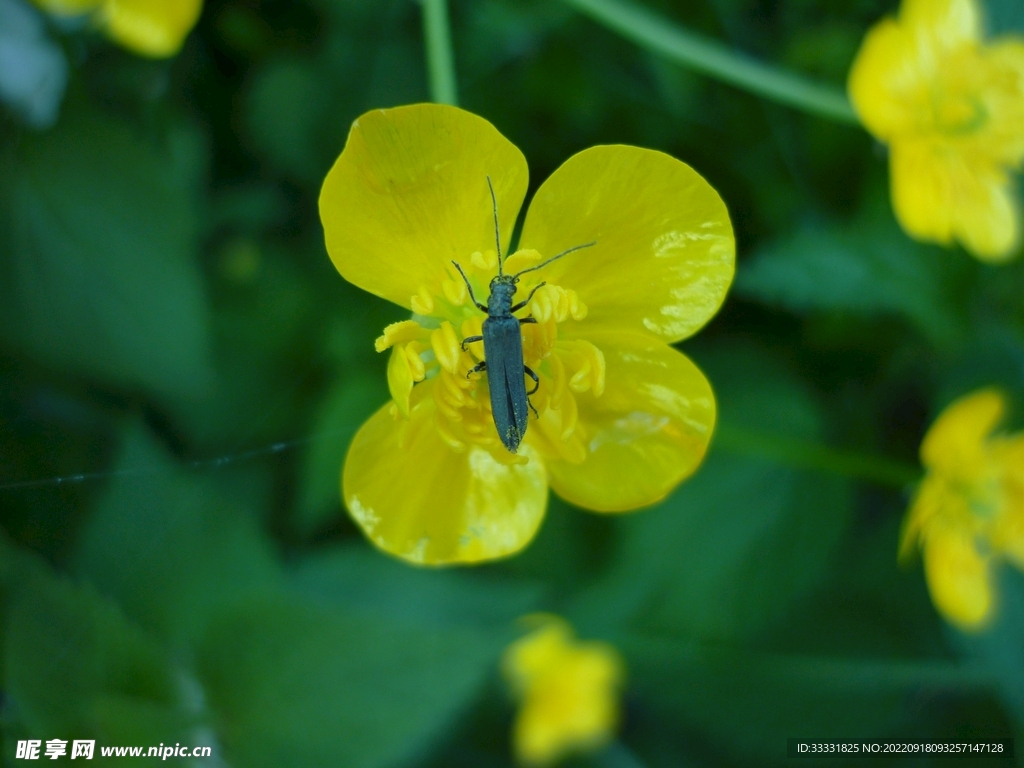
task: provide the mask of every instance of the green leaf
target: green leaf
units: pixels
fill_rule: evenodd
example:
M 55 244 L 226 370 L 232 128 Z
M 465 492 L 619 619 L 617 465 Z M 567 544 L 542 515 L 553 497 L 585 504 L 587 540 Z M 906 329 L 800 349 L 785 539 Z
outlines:
M 387 385 L 381 371 L 379 376 L 363 375 L 346 376 L 329 392 L 314 421 L 313 434 L 303 462 L 299 497 L 296 510 L 296 524 L 301 535 L 308 536 L 334 518 L 345 514 L 341 504 L 340 482 L 342 466 L 349 445 L 359 427 L 388 400 Z
M 920 561 L 901 564 L 897 562 L 899 534 L 907 499 L 903 494 L 893 494 L 883 508 L 875 511 L 876 517 L 858 520 L 832 557 L 828 576 L 811 595 L 793 605 L 784 620 L 778 623 L 765 641 L 766 646 L 811 656 L 842 656 L 854 658 L 941 660 L 949 658 L 948 645 L 942 641 L 941 625 L 928 594 Z
M 816 312 L 844 312 L 865 317 L 897 316 L 906 319 L 935 344 L 950 344 L 962 334 L 962 320 L 956 309 L 955 289 L 960 271 L 966 267 L 962 255 L 911 241 L 898 227 L 888 207 L 887 199 L 875 196 L 851 222 L 809 223 L 790 235 L 761 248 L 737 271 L 736 294 L 801 314 Z
M 300 564 L 290 584 L 252 521 L 206 477 L 194 474 L 169 459 L 140 424 L 127 431 L 113 482 L 84 533 L 75 562 L 77 570 L 120 601 L 130 615 L 195 661 L 199 684 L 233 765 L 372 766 L 388 764 L 432 738 L 476 692 L 512 632 L 505 616 L 532 605 L 533 592 L 478 584 L 469 575 L 423 573 L 393 562 L 370 550 L 336 552 Z
M 254 520 L 236 501 L 224 497 L 209 477 L 190 472 L 171 459 L 141 424 L 133 424 L 126 431 L 114 471 L 115 477 L 82 534 L 74 564 L 77 573 L 90 579 L 100 590 L 116 598 L 129 615 L 145 627 L 178 645 L 199 638 L 207 622 L 222 606 L 283 589 L 278 568 L 266 540 L 259 533 Z
M 221 228 L 231 229 L 248 233 L 258 233 L 270 228 L 281 226 L 288 214 L 288 203 L 280 189 L 269 183 L 254 183 L 236 186 L 222 191 L 213 199 L 205 217 L 204 228 L 211 233 Z
M 824 740 L 892 738 L 893 731 L 903 726 L 902 732 L 922 733 L 907 727 L 914 707 L 913 696 L 976 693 L 987 683 L 983 671 L 951 661 L 909 661 L 897 659 L 761 653 L 734 648 L 633 637 L 617 641 L 628 659 L 633 690 L 653 711 L 662 730 L 695 729 L 724 751 L 733 755 L 738 764 L 771 765 L 791 764 L 785 760 L 786 739 L 793 737 Z M 934 733 L 934 739 L 950 738 L 949 733 Z
M 247 238 L 227 242 L 221 265 L 225 280 L 218 287 L 215 312 L 212 321 L 216 359 L 216 383 L 200 397 L 174 403 L 175 424 L 188 437 L 192 446 L 201 446 L 205 453 L 236 452 L 293 436 L 296 422 L 305 422 L 314 386 L 315 360 L 318 326 L 323 309 L 314 286 L 301 272 L 296 253 L 308 254 L 298 246 L 286 249 Z M 231 245 L 242 247 L 242 263 L 232 264 Z M 322 273 L 334 275 L 324 254 Z M 245 278 L 231 285 L 232 275 Z M 316 258 L 322 253 L 322 244 L 317 244 Z
M 342 607 L 351 612 L 384 616 L 394 620 L 432 626 L 469 626 L 510 628 L 517 617 L 536 609 L 540 592 L 539 585 L 527 581 L 497 580 L 468 571 L 418 569 L 385 555 L 364 544 L 351 544 L 304 560 L 293 574 L 292 583 L 300 592 L 325 604 Z
M 265 601 L 220 614 L 197 656 L 204 687 L 217 714 L 230 763 L 249 767 L 365 768 L 390 766 L 424 748 L 439 730 L 449 726 L 487 678 L 507 637 L 502 633 L 421 627 L 362 616 L 345 615 L 324 606 Z
M 1001 35 L 1009 33 L 1019 33 L 1024 31 L 1024 7 L 1019 0 L 987 0 L 984 5 L 986 26 L 992 35 Z
M 728 453 L 714 446 L 703 467 L 659 507 L 622 519 L 622 546 L 606 578 L 578 605 L 577 614 L 582 620 L 645 632 L 720 639 L 746 638 L 777 617 L 818 581 L 845 527 L 850 503 L 850 486 L 843 478 L 787 468 L 762 457 Z M 821 435 L 821 415 L 811 392 L 778 361 L 751 346 L 719 346 L 714 356 L 704 355 L 701 362 L 718 389 L 720 423 L 737 424 L 761 434 L 813 438 Z
M 5 563 L 2 585 L 5 596 L 3 664 L 4 689 L 13 720 L 35 738 L 93 738 L 106 743 L 150 743 L 186 741 L 187 729 L 196 724 L 199 709 L 190 707 L 180 694 L 181 672 L 172 666 L 160 646 L 123 615 L 116 605 L 96 593 L 89 585 L 73 583 L 55 574 L 36 556 L 18 549 L 4 540 L 0 542 L 0 551 Z
M 70 109 L 56 130 L 26 138 L 0 161 L 0 338 L 5 344 L 46 364 L 85 375 L 123 389 L 140 388 L 167 398 L 198 395 L 211 384 L 207 312 L 195 250 L 196 214 L 173 158 L 163 158 L 122 124 L 94 113 Z
M 991 626 L 976 634 L 968 635 L 954 631 L 956 643 L 972 658 L 983 664 L 988 670 L 1013 724 L 1017 738 L 1024 736 L 1024 575 L 1007 564 L 997 570 L 998 591 L 997 614 Z
M 291 57 L 269 61 L 258 71 L 245 99 L 245 123 L 252 144 L 269 162 L 273 167 L 301 180 L 311 182 L 322 178 L 329 169 L 329 158 L 325 156 L 318 132 L 318 127 L 324 117 L 329 105 L 323 98 L 324 78 L 312 59 Z
M 572 17 L 572 9 L 563 4 L 546 2 L 542 0 L 494 0 L 490 2 L 469 5 L 462 12 L 461 25 L 466 33 L 456 37 L 457 48 L 457 62 L 460 66 L 460 74 L 471 83 L 477 82 L 487 75 L 499 71 L 524 54 L 543 45 L 544 38 Z
M 949 739 L 960 712 L 951 703 L 979 698 L 991 690 L 991 676 L 982 664 L 955 658 L 941 638 L 938 621 L 927 596 L 919 563 L 901 571 L 896 562 L 899 516 L 888 510 L 873 520 L 861 520 L 832 555 L 830 571 L 811 595 L 799 600 L 753 644 L 729 644 L 635 636 L 622 637 L 635 692 L 668 722 L 690 724 L 747 764 L 783 763 L 785 738 L 798 736 L 817 739 L 888 738 L 895 732 Z

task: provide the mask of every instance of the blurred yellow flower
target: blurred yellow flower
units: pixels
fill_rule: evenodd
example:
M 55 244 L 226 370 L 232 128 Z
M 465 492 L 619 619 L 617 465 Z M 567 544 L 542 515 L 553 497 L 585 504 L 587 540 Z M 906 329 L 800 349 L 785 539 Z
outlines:
M 700 464 L 715 421 L 715 401 L 708 381 L 689 359 L 668 345 L 695 333 L 719 309 L 733 276 L 735 243 L 727 211 L 718 194 L 690 166 L 659 152 L 622 145 L 593 147 L 570 158 L 539 188 L 523 225 L 520 250 L 505 260 L 506 273 L 514 273 L 576 245 L 597 243 L 522 277 L 517 300 L 545 281 L 525 309 L 538 322 L 522 326 L 525 363 L 539 375 L 539 391 L 531 398 L 539 418 L 531 417 L 518 454 L 504 449 L 492 420 L 486 376 L 466 375 L 484 355 L 479 341 L 462 350 L 460 340 L 479 335 L 484 315 L 473 303 L 452 261 L 462 264 L 478 300 L 484 301 L 497 268 L 494 216 L 487 178 L 493 181 L 504 251 L 528 187 L 524 155 L 484 119 L 453 107 L 427 104 L 369 112 L 353 123 L 345 148 L 324 182 L 319 204 L 328 252 L 345 280 L 412 311 L 412 319 L 388 326 L 377 342 L 378 351 L 392 349 L 387 373 L 392 400 L 360 428 L 349 449 L 342 476 L 343 497 L 354 519 L 379 548 L 413 562 L 425 564 L 469 563 L 514 554 L 532 539 L 545 513 L 549 483 L 562 497 L 582 507 L 611 513 L 657 503 Z
M 986 43 L 982 38 L 981 12 L 975 0 L 903 0 L 898 18 L 882 20 L 867 34 L 849 74 L 848 92 L 859 117 L 869 131 L 890 146 L 891 193 L 896 214 L 904 230 L 914 238 L 950 245 L 955 238 L 981 260 L 995 262 L 1012 256 L 1019 242 L 1020 217 L 1010 172 L 1024 160 L 1024 38 L 1009 35 Z
M 136 54 L 154 58 L 165 58 L 175 55 L 180 49 L 185 39 L 198 20 L 202 7 L 202 0 L 34 0 L 38 5 L 54 15 L 71 16 L 90 15 L 95 23 L 113 40 Z
M 581 642 L 576 640 L 569 624 L 556 616 L 540 615 L 526 618 L 538 628 L 506 649 L 502 662 L 502 672 L 520 703 L 513 731 L 513 742 L 518 761 L 528 765 L 551 765 L 569 754 L 597 750 L 612 740 L 619 721 L 619 692 L 623 682 L 623 665 L 617 651 L 608 644 L 593 641 Z
M 928 587 L 935 605 L 948 620 L 966 630 L 980 630 L 994 614 L 993 570 L 1004 559 L 1024 570 L 1024 432 L 1011 435 L 992 435 L 1004 415 L 1004 397 L 996 390 L 984 389 L 960 398 L 945 409 L 927 433 L 921 447 L 921 459 L 927 471 L 907 516 L 901 543 L 901 558 L 908 556 L 918 544 L 922 550 Z

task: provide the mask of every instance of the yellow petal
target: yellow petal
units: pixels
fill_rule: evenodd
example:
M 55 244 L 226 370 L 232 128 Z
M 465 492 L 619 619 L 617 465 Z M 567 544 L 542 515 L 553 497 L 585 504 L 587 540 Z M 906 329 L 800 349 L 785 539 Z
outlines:
M 938 147 L 929 141 L 903 141 L 893 143 L 891 155 L 891 177 L 893 206 L 901 225 L 911 236 L 921 240 L 950 244 L 954 237 L 979 258 L 988 261 L 1000 261 L 1012 256 L 1019 236 L 1019 225 L 1015 201 L 1005 174 L 985 160 Z
M 569 753 L 595 750 L 611 739 L 618 722 L 619 690 L 624 676 L 622 663 L 616 649 L 604 643 L 575 641 L 571 628 L 565 621 L 553 616 L 534 617 L 543 622 L 540 627 L 508 648 L 502 659 L 502 670 L 521 701 L 513 732 L 515 751 L 520 762 L 529 765 L 551 765 Z
M 524 547 L 536 533 L 547 507 L 547 484 L 545 468 L 537 454 L 525 445 L 519 451 L 529 459 L 525 464 L 500 464 L 487 451 L 473 447 L 456 453 L 441 438 L 434 423 L 435 408 L 433 398 L 425 398 L 414 407 L 408 420 L 397 421 L 389 414 L 390 404 L 377 412 L 359 429 L 348 451 L 342 477 L 343 498 L 353 518 L 380 549 L 416 564 L 437 565 L 480 562 L 512 554 Z
M 328 253 L 342 277 L 359 287 L 411 310 L 411 298 L 424 288 L 432 296 L 444 296 L 443 283 L 448 279 L 452 260 L 466 263 L 474 252 L 495 248 L 493 210 L 486 179 L 490 175 L 496 194 L 503 244 L 506 248 L 529 181 L 524 155 L 483 118 L 453 107 L 431 103 L 367 112 L 353 123 L 344 150 L 325 179 L 319 202 Z
M 971 531 L 957 527 L 933 526 L 928 530 L 924 548 L 925 575 L 932 599 L 937 609 L 951 622 L 966 630 L 979 630 L 991 615 L 993 606 L 993 597 L 989 571 L 989 558 L 980 554 L 975 546 Z
M 382 335 L 375 340 L 375 351 L 381 352 L 393 346 L 406 343 L 410 341 L 423 339 L 426 335 L 426 331 L 414 320 L 405 320 L 389 324 L 384 329 Z
M 557 668 L 530 690 L 524 698 L 515 722 L 513 735 L 516 754 L 520 762 L 530 765 L 551 765 L 569 753 L 595 751 L 612 739 L 618 722 L 618 686 L 619 664 L 604 644 L 588 643 L 579 646 L 561 660 Z
M 1008 437 L 997 439 L 994 459 L 1001 464 L 1002 503 L 992 536 L 993 549 L 1005 555 L 1017 568 L 1024 570 L 1024 434 L 1019 433 Z
M 573 504 L 600 512 L 619 512 L 653 504 L 665 497 L 682 480 L 696 470 L 706 451 L 715 423 L 715 399 L 706 377 L 684 354 L 644 334 L 607 333 L 588 337 L 604 354 L 606 369 L 606 387 L 600 398 L 588 392 L 577 396 L 579 426 L 584 430 L 585 459 L 580 464 L 552 460 L 548 466 L 554 491 Z
M 568 255 L 535 274 L 540 278 L 574 291 L 589 310 L 585 330 L 649 332 L 670 343 L 690 336 L 713 316 L 723 301 L 734 273 L 735 238 L 726 208 L 716 191 L 688 165 L 660 152 L 628 146 L 595 146 L 571 157 L 542 184 L 529 208 L 521 240 L 522 248 L 539 250 L 547 259 L 568 248 L 596 241 L 596 245 Z M 567 322 L 565 333 L 574 333 Z
M 921 57 L 926 58 L 930 55 L 934 56 L 979 42 L 981 37 L 981 16 L 979 7 L 975 0 L 902 0 L 898 21 L 915 37 Z
M 964 165 L 955 180 L 954 219 L 954 236 L 980 260 L 991 262 L 1002 262 L 1014 256 L 1018 246 L 1020 233 L 1018 206 L 1011 184 L 1005 173 L 994 167 L 971 168 Z
M 952 183 L 946 168 L 929 143 L 921 141 L 902 141 L 892 145 L 890 156 L 891 192 L 895 213 L 903 229 L 911 236 L 920 240 L 932 241 L 948 245 L 952 242 L 953 215 L 952 206 Z
M 1012 563 L 1020 570 L 1024 570 L 1024 511 L 1018 506 L 999 519 L 993 534 L 993 548 L 998 550 L 1005 559 Z
M 387 378 L 389 390 L 393 401 L 402 415 L 408 418 L 410 410 L 410 399 L 416 379 L 404 346 L 396 345 L 392 349 L 387 368 Z
M 179 51 L 185 39 L 198 20 L 202 7 L 202 0 L 105 0 L 101 12 L 101 22 L 106 28 L 108 36 L 127 48 L 140 55 L 156 58 L 171 57 Z
M 503 655 L 501 665 L 503 675 L 517 693 L 522 695 L 531 687 L 549 670 L 556 666 L 569 648 L 573 639 L 572 627 L 563 618 L 550 614 L 534 614 L 524 618 L 531 623 L 540 624 L 537 628 L 525 637 L 521 638 L 508 647 Z
M 926 476 L 921 482 L 915 494 L 913 502 L 903 522 L 900 538 L 898 558 L 901 562 L 907 562 L 915 551 L 922 533 L 926 525 L 940 513 L 946 501 L 944 497 L 945 485 L 943 481 L 932 476 Z
M 919 114 L 928 108 L 929 95 L 908 32 L 893 20 L 885 19 L 872 28 L 865 37 L 849 73 L 848 92 L 851 102 L 864 126 L 878 138 L 888 141 L 894 136 L 913 127 Z
M 923 464 L 930 469 L 956 476 L 961 475 L 981 459 L 985 440 L 999 423 L 1005 410 L 1004 396 L 996 389 L 983 389 L 971 393 L 956 400 L 945 408 L 928 431 L 921 445 L 921 459 Z
M 982 54 L 986 68 L 984 88 L 980 94 L 989 118 L 980 140 L 984 142 L 983 150 L 994 160 L 1013 167 L 1018 166 L 1024 158 L 1024 39 L 1017 37 L 1008 37 L 996 41 L 983 49 Z

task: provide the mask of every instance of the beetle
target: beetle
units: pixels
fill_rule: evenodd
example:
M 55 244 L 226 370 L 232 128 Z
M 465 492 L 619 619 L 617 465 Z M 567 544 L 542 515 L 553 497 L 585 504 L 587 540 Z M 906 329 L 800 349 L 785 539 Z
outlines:
M 482 326 L 482 335 L 467 337 L 460 345 L 465 352 L 468 344 L 483 341 L 485 359 L 477 363 L 467 374 L 467 378 L 474 373 L 487 371 L 492 415 L 501 442 L 512 454 L 516 452 L 527 429 L 529 409 L 539 416 L 528 398 L 539 389 L 539 377 L 524 363 L 521 325 L 538 322 L 534 317 L 518 318 L 513 314 L 526 307 L 536 292 L 547 283 L 542 282 L 535 286 L 525 300 L 512 304 L 521 275 L 538 270 L 575 251 L 595 245 L 597 241 L 567 249 L 540 264 L 511 275 L 504 274 L 496 198 L 489 175 L 487 181 L 493 207 L 498 265 L 498 274 L 491 281 L 489 287 L 490 294 L 486 305 L 476 300 L 471 284 L 461 266 L 457 262 L 451 261 L 464 280 L 472 302 L 487 315 Z M 529 376 L 534 382 L 533 388 L 527 393 L 524 376 Z

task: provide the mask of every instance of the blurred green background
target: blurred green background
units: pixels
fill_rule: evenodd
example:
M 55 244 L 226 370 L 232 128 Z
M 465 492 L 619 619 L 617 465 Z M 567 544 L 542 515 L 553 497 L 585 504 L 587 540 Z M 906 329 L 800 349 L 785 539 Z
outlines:
M 39 38 L 69 62 L 67 86 L 55 125 L 36 129 L 7 108 L 0 118 L 0 550 L 3 760 L 12 766 L 18 738 L 94 738 L 103 744 L 212 744 L 205 766 L 509 767 L 513 707 L 495 665 L 521 614 L 541 609 L 567 615 L 581 635 L 615 642 L 630 668 L 621 741 L 647 767 L 785 764 L 786 737 L 907 740 L 1024 737 L 1024 576 L 1003 572 L 1001 618 L 988 633 L 970 638 L 945 626 L 930 603 L 919 564 L 896 565 L 897 540 L 921 437 L 941 405 L 979 385 L 999 384 L 1024 405 L 1024 266 L 985 267 L 962 252 L 914 244 L 899 230 L 889 208 L 885 151 L 863 131 L 780 107 L 661 60 L 552 0 L 454 0 L 450 8 L 461 105 L 493 122 L 530 160 L 532 192 L 570 154 L 600 142 L 660 148 L 692 165 L 721 193 L 734 219 L 739 255 L 736 283 L 721 313 L 683 349 L 704 368 L 720 399 L 720 427 L 703 469 L 658 508 L 621 517 L 586 514 L 553 498 L 539 538 L 517 558 L 472 569 L 417 570 L 373 551 L 339 505 L 338 475 L 348 442 L 362 421 L 388 399 L 384 359 L 372 340 L 403 311 L 344 283 L 326 256 L 316 203 L 321 181 L 363 110 L 428 100 L 420 6 L 411 0 L 211 0 L 179 57 L 164 62 L 139 59 L 92 33 L 47 23 Z M 896 3 L 880 0 L 644 0 L 675 23 L 840 88 L 865 30 Z M 991 29 L 1024 31 L 1024 2 L 988 2 Z M 851 454 L 878 457 L 878 472 L 851 471 Z

